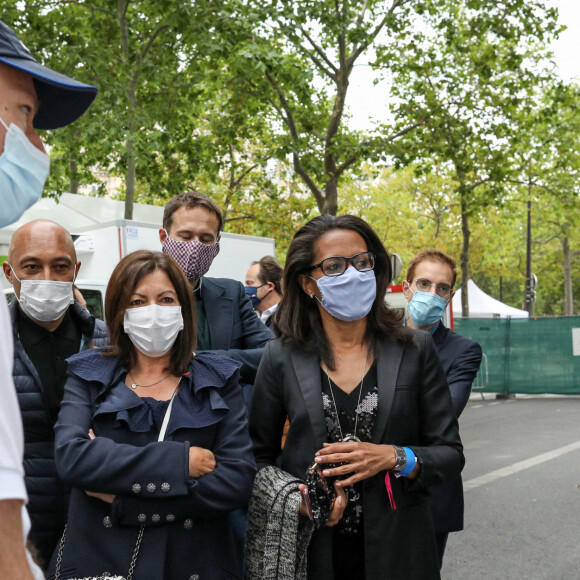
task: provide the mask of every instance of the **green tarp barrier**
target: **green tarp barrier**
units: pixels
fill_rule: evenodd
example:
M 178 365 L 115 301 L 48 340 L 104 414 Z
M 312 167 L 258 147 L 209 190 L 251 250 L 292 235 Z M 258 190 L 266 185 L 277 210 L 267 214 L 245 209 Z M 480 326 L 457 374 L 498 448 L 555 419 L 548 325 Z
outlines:
M 530 319 L 455 319 L 454 324 L 456 332 L 478 342 L 487 358 L 487 375 L 484 363 L 473 388 L 483 387 L 483 392 L 537 394 L 543 393 L 576 395 L 580 393 L 580 316 Z

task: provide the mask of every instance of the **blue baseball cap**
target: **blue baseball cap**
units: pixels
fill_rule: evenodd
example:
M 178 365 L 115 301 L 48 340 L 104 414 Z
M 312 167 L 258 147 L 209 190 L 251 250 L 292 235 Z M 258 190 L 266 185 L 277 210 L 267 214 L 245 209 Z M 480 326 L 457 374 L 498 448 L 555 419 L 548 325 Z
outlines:
M 0 62 L 30 75 L 33 79 L 39 103 L 39 108 L 33 121 L 33 126 L 38 129 L 55 129 L 72 123 L 86 111 L 95 98 L 98 91 L 97 87 L 85 84 L 50 69 L 38 63 L 31 54 L 27 47 L 23 44 L 12 29 L 0 20 Z

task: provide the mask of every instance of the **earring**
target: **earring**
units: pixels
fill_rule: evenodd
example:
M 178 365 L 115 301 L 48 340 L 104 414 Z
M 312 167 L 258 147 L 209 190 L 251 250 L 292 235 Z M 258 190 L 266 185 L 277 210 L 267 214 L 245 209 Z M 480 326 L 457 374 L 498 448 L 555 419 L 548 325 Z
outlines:
M 312 300 L 314 297 L 314 296 L 311 292 L 311 294 L 309 294 L 309 296 Z

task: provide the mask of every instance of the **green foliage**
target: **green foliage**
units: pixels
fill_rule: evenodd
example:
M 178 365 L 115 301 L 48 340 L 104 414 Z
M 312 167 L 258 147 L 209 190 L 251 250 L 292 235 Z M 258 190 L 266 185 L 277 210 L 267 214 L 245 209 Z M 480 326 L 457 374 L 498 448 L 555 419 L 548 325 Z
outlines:
M 360 178 L 349 183 L 346 188 L 341 213 L 352 213 L 368 221 L 373 227 L 383 242 L 387 250 L 400 254 L 405 268 L 416 253 L 428 247 L 435 247 L 456 256 L 459 239 L 458 221 L 455 202 L 451 203 L 449 192 L 454 186 L 445 175 L 416 176 L 414 166 L 400 171 L 385 170 L 375 175 L 367 168 Z M 400 280 L 404 279 L 405 269 Z
M 540 0 L 388 0 L 237 0 L 181 2 L 166 0 L 102 0 L 90 2 L 71 0 L 5 0 L 2 17 L 44 63 L 101 89 L 89 112 L 71 126 L 45 135 L 53 162 L 47 190 L 53 197 L 78 185 L 94 184 L 96 169 L 124 178 L 119 197 L 126 197 L 128 213 L 133 200 L 159 204 L 191 186 L 213 195 L 225 211 L 227 231 L 275 237 L 281 260 L 295 230 L 318 212 L 350 211 L 370 220 L 387 246 L 408 261 L 420 249 L 434 245 L 462 260 L 463 271 L 497 298 L 500 278 L 507 302 L 520 308 L 525 274 L 525 202 L 531 197 L 534 209 L 534 270 L 540 279 L 536 312 L 557 313 L 572 299 L 578 310 L 579 166 L 578 87 L 554 83 L 546 47 L 557 32 L 556 13 Z M 347 99 L 352 70 L 369 61 L 379 76 L 389 77 L 392 120 L 365 132 L 348 128 Z M 401 169 L 384 171 L 384 164 Z
M 381 35 L 399 26 L 394 14 L 409 12 L 403 0 L 396 0 L 391 4 L 381 0 L 352 2 L 342 1 L 247 1 L 231 0 L 221 2 L 218 10 L 212 10 L 213 2 L 197 2 L 196 7 L 212 24 L 221 45 L 227 46 L 229 82 L 245 94 L 261 102 L 266 115 L 273 120 L 276 136 L 272 153 L 280 162 L 290 158 L 294 169 L 322 212 L 336 213 L 338 206 L 338 186 L 342 178 L 367 158 L 377 158 L 386 146 L 382 129 L 365 133 L 349 129 L 346 124 L 347 114 L 345 106 L 350 77 L 355 65 L 369 54 Z
M 307 221 L 316 215 L 314 199 L 310 196 L 304 194 L 287 166 L 271 164 L 267 167 L 261 167 L 251 172 L 248 187 L 231 189 L 231 182 L 226 174 L 222 179 L 210 181 L 202 179 L 196 184 L 197 188 L 208 193 L 220 206 L 224 214 L 225 222 L 224 230 L 227 232 L 275 238 L 277 257 L 283 264 L 288 247 L 295 232 Z
M 180 57 L 184 50 L 188 31 L 187 23 L 191 10 L 187 3 L 152 1 L 132 2 L 128 0 L 111 1 L 92 4 L 64 1 L 55 2 L 35 1 L 27 2 L 24 11 L 21 3 L 13 2 L 15 19 L 11 22 L 21 37 L 46 64 L 83 81 L 98 85 L 100 92 L 89 112 L 71 126 L 48 135 L 53 167 L 47 188 L 57 195 L 69 188 L 65 177 L 76 178 L 83 183 L 91 182 L 91 171 L 95 168 L 105 169 L 113 175 L 125 176 L 128 183 L 130 163 L 134 159 L 136 174 L 143 173 L 144 181 L 160 172 L 157 166 L 177 152 L 189 152 L 185 139 L 191 140 L 190 116 L 194 111 L 183 104 L 192 102 L 195 86 Z M 189 178 L 176 165 L 173 182 L 184 182 Z M 70 174 L 71 160 L 79 167 L 75 176 Z
M 425 0 L 415 20 L 415 32 L 403 35 L 395 47 L 380 52 L 378 62 L 389 62 L 393 73 L 393 92 L 397 99 L 392 108 L 399 128 L 414 122 L 419 126 L 394 144 L 392 152 L 399 166 L 414 163 L 419 173 L 428 174 L 437 166 L 450 172 L 456 184 L 455 197 L 460 209 L 462 237 L 461 265 L 463 315 L 468 316 L 467 280 L 471 277 L 470 261 L 471 243 L 470 225 L 480 212 L 499 206 L 511 197 L 510 181 L 520 170 L 513 153 L 521 134 L 528 130 L 524 113 L 539 86 L 550 78 L 546 45 L 558 31 L 553 10 L 549 10 L 539 1 L 515 0 L 474 0 L 466 4 L 442 0 Z
M 387 250 L 399 254 L 403 261 L 403 273 L 396 283 L 405 279 L 406 270 L 412 257 L 425 248 L 436 248 L 449 254 L 459 262 L 462 246 L 460 206 L 454 194 L 456 188 L 452 176 L 441 171 L 417 175 L 417 168 L 412 166 L 401 170 L 388 169 L 378 173 L 367 166 L 357 180 L 353 180 L 346 185 L 340 212 L 356 214 L 368 221 L 380 236 Z M 513 200 L 507 202 L 500 208 L 488 208 L 473 215 L 471 222 L 471 265 L 472 277 L 478 286 L 488 294 L 516 308 L 522 308 L 526 271 L 526 235 L 527 205 L 525 201 Z M 561 245 L 557 239 L 542 239 L 542 221 L 546 214 L 553 217 L 551 210 L 539 205 L 533 213 L 534 240 L 533 251 L 534 272 L 538 275 L 537 301 L 535 307 L 536 315 L 561 315 L 564 311 L 564 298 Z M 580 259 L 572 264 L 575 297 L 580 290 Z M 571 235 L 572 240 L 579 241 L 580 233 L 577 228 Z M 576 298 L 574 311 L 578 312 L 580 300 Z

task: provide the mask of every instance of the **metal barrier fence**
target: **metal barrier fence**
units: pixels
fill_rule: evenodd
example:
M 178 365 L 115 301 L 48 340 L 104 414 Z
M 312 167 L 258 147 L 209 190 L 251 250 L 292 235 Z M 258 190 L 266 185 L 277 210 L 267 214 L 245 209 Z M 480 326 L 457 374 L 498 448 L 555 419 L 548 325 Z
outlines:
M 478 342 L 481 346 L 486 359 L 474 384 L 478 388 L 484 392 L 539 394 L 543 393 L 576 395 L 580 394 L 580 316 L 530 319 L 455 319 L 455 331 Z

